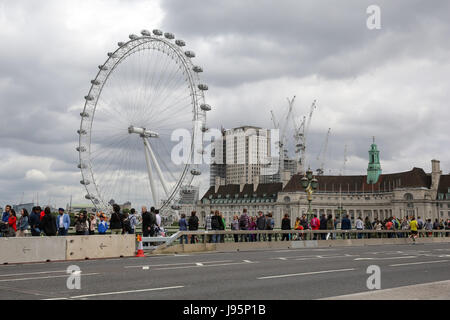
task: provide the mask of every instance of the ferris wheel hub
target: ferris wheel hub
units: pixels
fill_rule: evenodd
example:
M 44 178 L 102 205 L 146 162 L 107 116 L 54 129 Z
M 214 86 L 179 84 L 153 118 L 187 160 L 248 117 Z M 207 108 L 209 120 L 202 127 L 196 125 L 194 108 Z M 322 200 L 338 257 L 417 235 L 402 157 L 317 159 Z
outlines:
M 145 129 L 147 128 L 142 128 L 131 126 L 128 129 L 128 133 L 131 134 L 137 134 L 141 136 L 141 137 L 152 138 L 158 138 L 159 136 L 160 135 L 156 132 L 149 130 Z

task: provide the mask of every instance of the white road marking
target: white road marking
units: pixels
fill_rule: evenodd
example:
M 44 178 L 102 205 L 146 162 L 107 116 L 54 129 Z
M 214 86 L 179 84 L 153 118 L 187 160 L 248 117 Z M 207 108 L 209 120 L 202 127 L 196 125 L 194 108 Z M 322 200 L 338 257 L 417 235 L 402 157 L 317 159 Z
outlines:
M 204 264 L 202 263 L 196 263 L 197 266 L 204 266 Z
M 352 268 L 350 269 L 346 269 L 330 270 L 313 272 L 299 273 L 295 274 L 291 274 L 279 275 L 262 277 L 256 278 L 259 280 L 269 279 L 280 278 L 290 277 L 299 276 L 311 275 L 329 273 L 338 272 L 342 272 L 353 271 L 357 269 Z
M 133 268 L 154 267 L 160 267 L 169 266 L 167 267 L 176 266 L 189 265 L 196 264 L 196 262 L 188 262 L 184 263 L 166 264 L 152 265 L 148 265 L 130 266 L 126 266 L 123 268 Z M 220 261 L 214 261 L 198 262 L 203 264 L 212 263 L 218 263 L 231 262 L 234 260 L 224 260 Z
M 337 258 L 344 258 L 358 256 L 360 255 L 338 255 L 336 256 L 319 256 L 308 258 L 300 258 L 294 259 L 294 260 L 298 261 L 314 259 L 320 259 Z
M 132 290 L 126 291 L 110 292 L 102 293 L 90 294 L 77 296 L 73 296 L 68 298 L 59 298 L 43 299 L 46 300 L 60 300 L 75 299 L 79 299 L 93 297 L 99 296 L 116 295 L 132 293 L 146 292 L 155 291 L 167 290 L 174 289 L 184 288 L 184 286 L 174 286 L 172 287 L 153 288 L 149 289 Z
M 66 273 L 66 270 L 55 270 L 57 271 L 52 271 L 34 272 L 24 273 L 8 274 L 0 275 L 0 277 L 16 276 L 27 275 L 43 274 L 58 273 Z
M 417 258 L 417 256 L 400 256 L 402 257 L 398 257 L 380 258 L 355 258 L 354 261 L 372 260 L 389 260 L 402 259 L 413 258 Z
M 254 263 L 252 261 L 248 260 L 243 260 L 243 262 L 248 263 Z
M 149 266 L 145 266 L 141 269 L 145 270 L 149 270 Z
M 40 277 L 28 278 L 10 279 L 6 279 L 0 280 L 0 282 L 11 282 L 15 281 L 34 280 L 49 279 L 56 278 L 69 277 L 68 273 L 67 275 L 55 276 Z M 87 274 L 83 274 L 80 276 L 86 276 L 97 275 L 101 273 L 89 273 Z
M 413 265 L 426 264 L 441 263 L 446 262 L 450 262 L 450 260 L 439 260 L 437 261 L 432 261 L 416 262 L 412 263 L 396 264 L 390 265 L 388 266 L 395 267 L 400 266 Z
M 224 266 L 233 265 L 237 265 L 250 264 L 246 262 L 237 262 L 235 263 L 227 263 L 208 265 L 203 265 L 203 268 L 210 267 Z M 153 269 L 153 271 L 160 270 L 172 270 L 179 269 L 194 268 L 198 268 L 198 266 L 194 265 L 190 265 L 192 266 L 185 266 L 173 267 L 165 268 Z M 259 263 L 257 262 L 252 262 L 252 264 Z

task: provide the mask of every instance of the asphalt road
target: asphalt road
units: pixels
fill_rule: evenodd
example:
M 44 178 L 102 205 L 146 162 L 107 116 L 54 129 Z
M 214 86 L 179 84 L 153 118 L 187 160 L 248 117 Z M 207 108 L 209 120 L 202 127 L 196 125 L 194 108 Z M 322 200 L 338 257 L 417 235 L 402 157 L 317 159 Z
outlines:
M 380 298 L 399 299 L 408 299 L 408 292 L 414 292 L 414 299 L 440 298 L 450 300 L 450 244 L 418 244 L 416 245 L 400 245 L 357 247 L 338 247 L 322 249 L 303 249 L 275 250 L 229 253 L 207 253 L 184 255 L 169 255 L 149 256 L 145 258 L 130 258 L 15 265 L 0 265 L 0 300 L 17 299 L 152 299 L 202 300 L 217 299 L 221 300 L 288 299 L 359 298 L 366 299 L 369 291 L 366 284 L 368 278 L 367 267 L 375 264 L 381 268 L 381 285 Z M 67 266 L 76 265 L 81 269 L 81 290 L 71 290 L 67 288 Z M 414 285 L 425 285 L 423 289 Z

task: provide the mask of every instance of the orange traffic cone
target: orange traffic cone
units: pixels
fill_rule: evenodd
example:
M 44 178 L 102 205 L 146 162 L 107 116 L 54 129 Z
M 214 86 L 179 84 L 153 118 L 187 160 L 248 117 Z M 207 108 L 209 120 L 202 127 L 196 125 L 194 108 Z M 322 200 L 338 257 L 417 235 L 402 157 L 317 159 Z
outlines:
M 136 257 L 145 257 L 144 251 L 143 250 L 142 237 L 141 235 L 137 235 L 138 247 L 137 253 Z

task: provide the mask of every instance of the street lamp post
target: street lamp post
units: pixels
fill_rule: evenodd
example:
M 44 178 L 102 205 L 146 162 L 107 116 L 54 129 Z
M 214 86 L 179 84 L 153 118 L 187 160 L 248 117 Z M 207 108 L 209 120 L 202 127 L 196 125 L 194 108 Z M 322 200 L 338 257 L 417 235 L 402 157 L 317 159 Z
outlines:
M 301 180 L 301 184 L 307 194 L 308 206 L 308 220 L 312 218 L 312 208 L 311 204 L 312 200 L 312 195 L 314 192 L 318 187 L 318 180 L 313 176 L 313 172 L 309 168 L 308 170 L 304 176 Z

